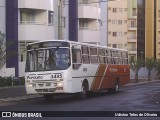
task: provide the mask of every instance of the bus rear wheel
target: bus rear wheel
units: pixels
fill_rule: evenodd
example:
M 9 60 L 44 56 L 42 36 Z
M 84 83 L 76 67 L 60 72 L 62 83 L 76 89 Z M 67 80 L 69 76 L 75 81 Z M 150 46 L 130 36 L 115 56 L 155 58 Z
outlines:
M 109 89 L 108 90 L 109 93 L 115 94 L 119 92 L 119 86 L 120 88 L 119 83 L 119 81 L 117 80 L 116 79 L 114 87 Z
M 54 96 L 54 94 L 44 94 L 44 97 L 47 102 L 51 102 L 53 100 Z

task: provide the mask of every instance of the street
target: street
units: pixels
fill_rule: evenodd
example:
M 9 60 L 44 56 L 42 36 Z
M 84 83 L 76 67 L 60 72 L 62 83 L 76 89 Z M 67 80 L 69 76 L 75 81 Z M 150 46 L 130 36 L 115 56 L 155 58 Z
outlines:
M 96 93 L 84 100 L 79 99 L 76 95 L 71 95 L 55 96 L 55 99 L 51 102 L 47 102 L 42 98 L 33 99 L 21 101 L 5 102 L 0 101 L 0 110 L 7 111 L 160 111 L 160 82 L 155 82 L 153 83 L 149 83 L 140 85 L 132 86 L 128 86 L 121 88 L 119 93 L 117 94 L 109 94 L 105 92 L 97 93 Z M 150 116 L 149 120 L 159 119 L 157 118 L 151 118 Z M 147 118 L 141 118 L 141 120 L 145 119 L 146 120 Z M 56 118 L 59 119 L 61 118 Z M 137 118 L 132 118 L 135 119 Z

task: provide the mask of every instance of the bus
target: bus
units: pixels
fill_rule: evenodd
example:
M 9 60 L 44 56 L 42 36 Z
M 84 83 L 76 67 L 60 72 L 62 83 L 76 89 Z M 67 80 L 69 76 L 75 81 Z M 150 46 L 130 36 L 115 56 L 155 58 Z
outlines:
M 129 82 L 130 76 L 130 67 L 128 61 L 128 51 L 123 49 L 114 48 L 97 45 L 85 43 L 76 42 L 65 40 L 47 40 L 28 44 L 27 47 L 26 65 L 25 72 L 25 86 L 27 94 L 39 94 L 43 95 L 46 100 L 52 100 L 55 94 L 63 94 L 78 93 L 81 98 L 86 98 L 87 94 L 91 92 L 97 92 L 101 90 L 106 90 L 109 92 L 116 93 L 119 91 L 119 87 L 125 85 Z

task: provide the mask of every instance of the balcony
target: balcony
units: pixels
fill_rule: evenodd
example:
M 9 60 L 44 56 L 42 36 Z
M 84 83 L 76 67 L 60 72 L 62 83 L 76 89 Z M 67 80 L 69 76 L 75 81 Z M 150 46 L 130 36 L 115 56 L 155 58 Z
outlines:
M 127 38 L 128 42 L 134 43 L 133 42 L 137 43 L 137 37 L 129 37 Z
M 37 22 L 31 22 L 31 21 L 29 22 L 21 21 L 19 25 L 18 26 L 18 31 L 19 35 L 18 33 L 19 40 L 26 41 L 26 40 L 33 41 L 45 40 L 49 40 L 54 39 L 54 27 L 52 26 L 48 26 L 47 23 Z
M 137 30 L 137 25 L 128 25 L 128 30 Z
M 83 5 L 79 5 L 78 8 L 78 18 L 85 18 L 96 19 L 100 19 L 100 8 L 95 6 Z
M 53 8 L 51 4 L 54 4 L 49 0 L 18 0 L 18 7 L 20 8 L 24 8 L 35 9 L 48 10 L 53 11 Z
M 137 19 L 137 13 L 133 13 L 132 15 L 132 19 Z
M 89 42 L 96 43 L 100 41 L 100 31 L 96 29 L 91 28 L 93 29 L 89 28 L 79 28 L 78 37 L 79 42 Z
M 128 53 L 131 54 L 137 54 L 137 48 L 128 48 Z

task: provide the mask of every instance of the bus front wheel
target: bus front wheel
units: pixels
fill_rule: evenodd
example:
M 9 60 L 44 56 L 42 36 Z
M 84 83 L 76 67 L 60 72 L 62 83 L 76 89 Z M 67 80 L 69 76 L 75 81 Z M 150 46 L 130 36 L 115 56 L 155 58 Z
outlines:
M 88 89 L 88 85 L 87 82 L 84 82 L 82 85 L 82 91 L 80 93 L 80 97 L 81 99 L 85 99 L 87 96 Z

